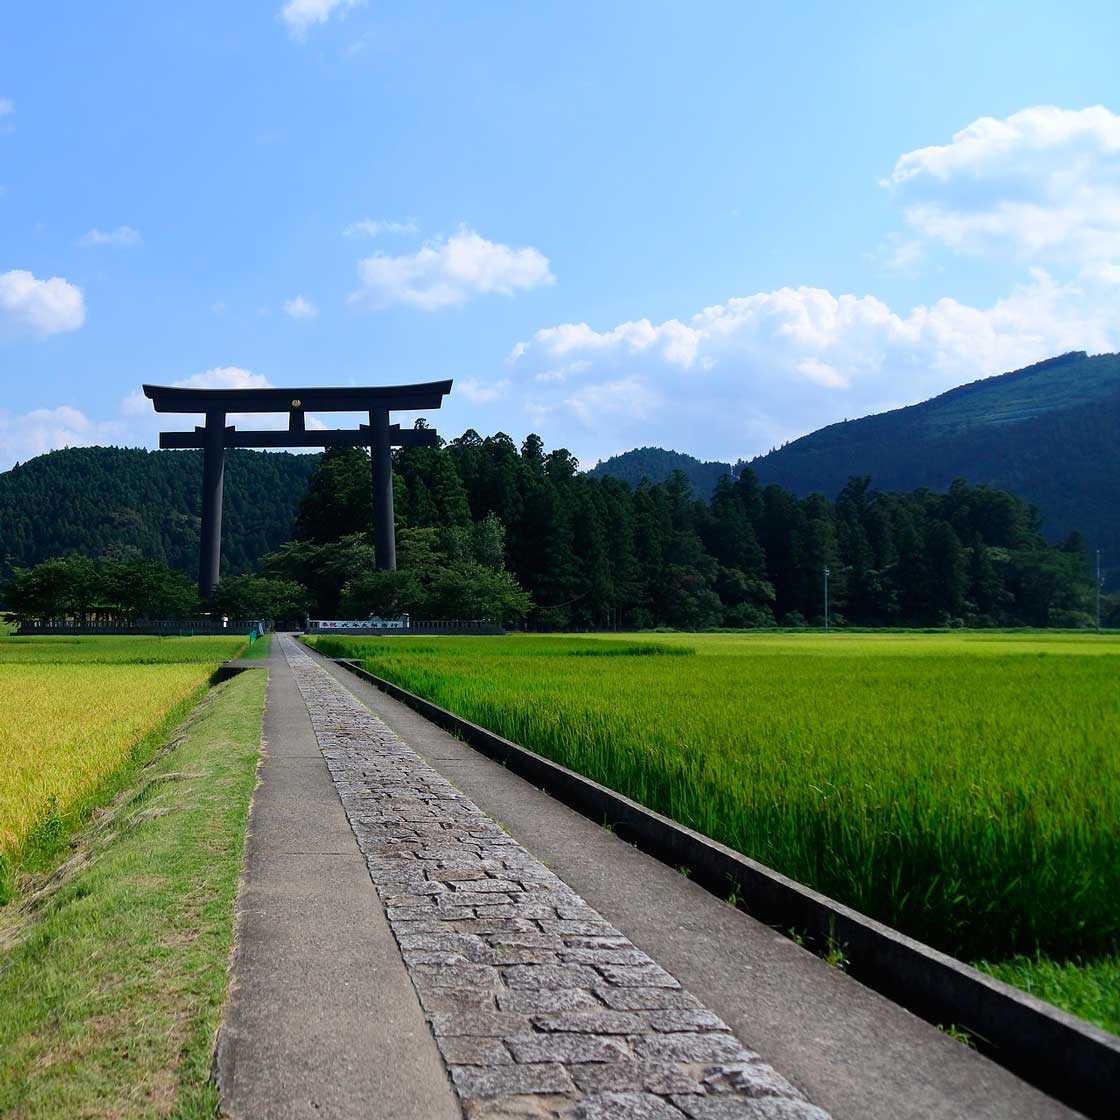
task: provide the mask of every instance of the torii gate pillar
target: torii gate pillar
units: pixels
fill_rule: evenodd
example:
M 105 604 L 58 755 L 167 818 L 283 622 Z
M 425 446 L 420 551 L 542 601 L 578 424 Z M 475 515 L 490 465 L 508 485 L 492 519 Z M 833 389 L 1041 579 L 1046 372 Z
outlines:
M 389 416 L 387 409 L 376 409 L 369 412 L 372 495 L 376 567 L 381 570 L 396 570 L 394 507 Z
M 220 567 L 225 445 L 225 412 L 212 411 L 207 413 L 203 439 L 203 464 L 199 576 L 199 590 L 204 601 L 211 598 L 220 578 Z

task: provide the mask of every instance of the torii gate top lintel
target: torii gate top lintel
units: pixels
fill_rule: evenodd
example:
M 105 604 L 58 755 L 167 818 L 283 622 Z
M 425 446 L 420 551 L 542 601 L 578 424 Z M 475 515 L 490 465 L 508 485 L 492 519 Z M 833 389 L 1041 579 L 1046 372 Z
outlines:
M 157 413 L 203 414 L 207 422 L 191 431 L 161 432 L 161 449 L 203 449 L 203 493 L 201 519 L 199 585 L 203 598 L 210 598 L 219 580 L 225 449 L 229 448 L 330 447 L 370 447 L 376 564 L 380 569 L 396 568 L 391 455 L 391 446 L 429 446 L 437 443 L 437 432 L 427 428 L 404 430 L 388 421 L 390 411 L 438 409 L 453 385 L 451 380 L 397 386 L 205 389 L 144 385 L 143 390 Z M 288 430 L 245 431 L 225 426 L 228 413 L 288 413 Z M 308 429 L 306 423 L 307 412 L 368 412 L 369 422 L 354 429 Z
M 206 389 L 143 385 L 144 395 L 152 400 L 155 412 L 199 414 L 217 410 L 242 413 L 264 413 L 291 412 L 293 408 L 316 412 L 345 411 L 438 409 L 451 389 L 452 380 L 395 386 L 353 387 L 265 388 Z

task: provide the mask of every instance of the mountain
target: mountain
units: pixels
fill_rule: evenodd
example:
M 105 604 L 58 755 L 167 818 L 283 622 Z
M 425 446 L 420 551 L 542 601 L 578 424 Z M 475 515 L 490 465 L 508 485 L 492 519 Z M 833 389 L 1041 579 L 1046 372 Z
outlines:
M 826 427 L 756 459 L 750 464 L 763 484 L 776 483 L 801 495 L 817 491 L 833 498 L 850 476 L 870 476 L 877 490 L 906 491 L 922 486 L 944 491 L 956 477 L 974 484 L 986 483 L 1021 496 L 1040 510 L 1045 534 L 1053 540 L 1079 529 L 1090 549 L 1103 548 L 1110 568 L 1117 568 L 1120 555 L 1120 355 L 1071 352 L 1022 369 L 968 384 L 916 405 Z
M 11 566 L 30 566 L 46 558 L 74 552 L 95 556 L 124 552 L 163 562 L 192 574 L 197 573 L 201 482 L 201 451 L 152 451 L 106 447 L 57 450 L 29 460 L 0 475 L 0 576 Z M 223 573 L 236 574 L 250 570 L 258 556 L 275 549 L 290 538 L 297 507 L 319 455 L 232 450 L 227 452 L 224 484 Z
M 635 487 L 645 479 L 655 483 L 664 481 L 676 470 L 681 470 L 688 478 L 696 494 L 708 499 L 720 477 L 733 474 L 731 464 L 719 462 L 704 462 L 686 454 L 655 447 L 643 447 L 617 455 L 599 463 L 585 473 L 593 477 L 615 477 Z

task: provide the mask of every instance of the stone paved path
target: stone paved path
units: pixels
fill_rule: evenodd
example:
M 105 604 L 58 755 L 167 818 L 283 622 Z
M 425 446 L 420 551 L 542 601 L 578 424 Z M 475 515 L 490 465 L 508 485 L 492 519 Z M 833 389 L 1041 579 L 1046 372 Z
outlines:
M 425 762 L 293 640 L 284 636 L 281 646 L 311 716 L 312 726 L 468 1120 L 522 1117 L 558 1117 L 589 1120 L 828 1120 L 828 1115 L 749 1049 L 714 1015 Z

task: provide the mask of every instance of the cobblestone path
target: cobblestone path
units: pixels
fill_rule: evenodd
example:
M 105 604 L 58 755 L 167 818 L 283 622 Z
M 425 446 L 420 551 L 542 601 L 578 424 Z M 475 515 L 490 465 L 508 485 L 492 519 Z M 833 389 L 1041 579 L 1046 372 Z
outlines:
M 290 638 L 281 644 L 311 717 L 316 736 L 468 1120 L 540 1117 L 603 1120 L 826 1120 L 829 1116 L 740 1042 L 722 1022 L 433 769 Z

